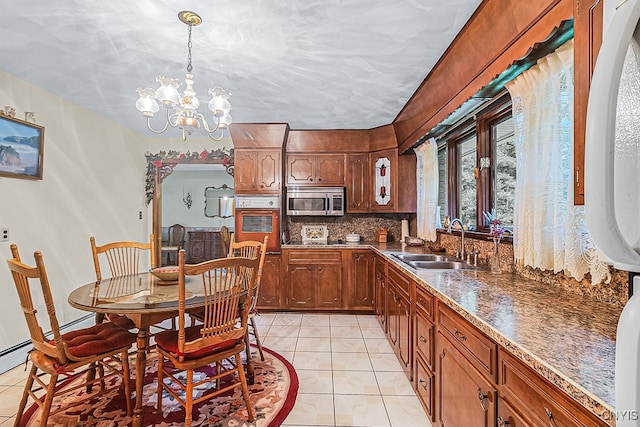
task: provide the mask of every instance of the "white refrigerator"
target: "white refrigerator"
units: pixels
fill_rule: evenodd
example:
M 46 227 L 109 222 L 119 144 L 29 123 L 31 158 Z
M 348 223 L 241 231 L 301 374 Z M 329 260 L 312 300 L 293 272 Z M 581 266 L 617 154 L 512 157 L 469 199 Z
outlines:
M 593 74 L 588 105 L 585 156 L 585 208 L 587 227 L 598 247 L 616 269 L 629 271 L 630 299 L 623 309 L 617 328 L 615 366 L 615 414 L 618 427 L 640 427 L 640 30 L 638 23 L 640 16 L 640 0 L 615 0 L 615 8 L 609 1 L 610 18 L 603 35 L 603 41 Z

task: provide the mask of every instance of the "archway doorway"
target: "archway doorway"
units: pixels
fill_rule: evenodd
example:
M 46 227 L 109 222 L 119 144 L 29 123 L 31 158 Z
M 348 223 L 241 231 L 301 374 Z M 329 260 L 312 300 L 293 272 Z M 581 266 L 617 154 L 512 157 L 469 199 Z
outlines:
M 155 242 L 154 265 L 161 265 L 162 229 L 162 181 L 172 174 L 177 165 L 184 164 L 216 164 L 224 166 L 225 170 L 229 175 L 233 176 L 234 172 L 233 159 L 233 149 L 227 151 L 223 149 L 217 149 L 207 152 L 193 153 L 189 152 L 183 153 L 176 151 L 161 151 L 155 154 L 148 153 L 146 156 L 147 162 L 146 197 L 147 203 L 152 203 L 152 231 Z

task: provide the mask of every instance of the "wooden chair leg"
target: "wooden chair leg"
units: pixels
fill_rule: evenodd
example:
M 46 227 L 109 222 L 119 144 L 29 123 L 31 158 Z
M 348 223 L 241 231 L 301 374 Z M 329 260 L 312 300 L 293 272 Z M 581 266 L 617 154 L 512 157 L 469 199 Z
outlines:
M 19 427 L 22 416 L 29 396 L 29 392 L 33 385 L 35 378 L 37 374 L 37 367 L 34 365 L 32 365 L 29 376 L 27 379 L 23 393 L 22 399 L 21 399 L 20 403 L 14 424 L 14 427 Z
M 40 425 L 40 427 L 46 427 L 49 415 L 51 408 L 58 376 L 57 374 L 51 374 L 48 386 L 46 392 L 46 396 L 43 404 Z
M 251 405 L 249 397 L 249 392 L 247 382 L 242 364 L 240 352 L 235 355 L 235 360 L 237 367 L 238 375 L 241 382 L 242 392 L 247 410 L 249 422 L 255 422 L 255 417 Z
M 193 392 L 193 369 L 186 369 L 186 385 L 185 408 L 185 427 L 190 427 L 192 422 Z
M 251 325 L 252 333 L 255 338 L 257 347 L 258 347 L 259 352 L 261 360 L 262 361 L 266 360 L 265 359 L 261 343 L 258 332 L 257 326 L 255 321 L 255 317 L 252 316 L 250 319 Z
M 162 402 L 164 383 L 163 377 L 164 371 L 164 357 L 162 354 L 158 354 L 158 372 L 157 395 L 157 412 L 162 415 Z

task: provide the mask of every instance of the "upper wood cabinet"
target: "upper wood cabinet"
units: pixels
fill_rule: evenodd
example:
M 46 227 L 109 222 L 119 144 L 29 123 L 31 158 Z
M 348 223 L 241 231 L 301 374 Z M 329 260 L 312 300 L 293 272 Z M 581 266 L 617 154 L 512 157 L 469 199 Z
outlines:
M 369 192 L 370 196 L 369 200 L 371 212 L 416 212 L 416 156 L 412 153 L 398 156 L 397 149 L 388 149 L 369 153 L 370 182 L 371 186 Z M 347 200 L 348 207 L 350 202 Z
M 293 186 L 345 186 L 345 154 L 309 154 L 289 154 L 286 156 L 287 160 L 286 173 L 287 171 L 286 184 Z
M 365 213 L 369 212 L 370 206 L 370 196 L 369 192 L 370 184 L 369 157 L 368 153 L 356 153 L 347 155 L 347 174 L 346 197 L 346 213 Z
M 236 194 L 281 194 L 282 154 L 281 150 L 275 150 L 267 149 L 263 150 L 257 149 L 236 149 L 234 153 L 234 190 Z
M 604 0 L 574 0 L 574 6 L 574 181 L 574 204 L 579 205 L 584 204 L 584 163 L 586 120 L 586 115 L 591 79 L 602 40 Z

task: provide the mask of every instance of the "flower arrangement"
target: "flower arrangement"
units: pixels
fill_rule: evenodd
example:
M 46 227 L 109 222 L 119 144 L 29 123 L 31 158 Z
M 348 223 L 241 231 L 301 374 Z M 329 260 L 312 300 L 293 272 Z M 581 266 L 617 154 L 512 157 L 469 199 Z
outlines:
M 489 235 L 491 239 L 495 242 L 493 243 L 498 244 L 503 236 L 505 231 L 503 227 L 501 227 L 501 223 L 500 219 L 496 218 L 493 218 L 491 222 L 490 232 Z

